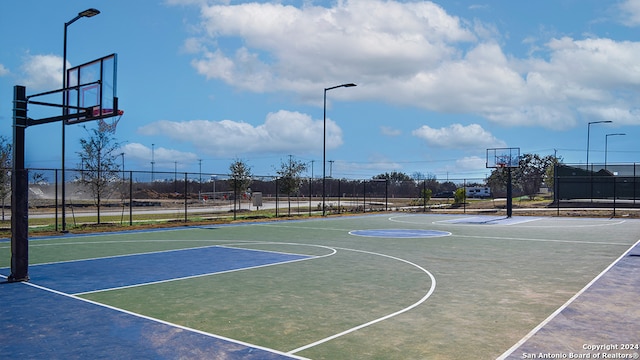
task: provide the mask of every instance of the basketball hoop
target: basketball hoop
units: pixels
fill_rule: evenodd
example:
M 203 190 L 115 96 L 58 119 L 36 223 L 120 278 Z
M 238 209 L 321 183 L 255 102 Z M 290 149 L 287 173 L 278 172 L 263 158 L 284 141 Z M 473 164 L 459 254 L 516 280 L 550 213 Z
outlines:
M 102 132 L 115 133 L 117 125 L 121 118 L 124 113 L 124 111 L 122 110 L 118 110 L 117 113 L 119 115 L 115 116 L 111 117 L 111 118 L 110 122 L 104 121 L 106 120 L 102 118 L 98 119 L 98 128 L 100 132 Z

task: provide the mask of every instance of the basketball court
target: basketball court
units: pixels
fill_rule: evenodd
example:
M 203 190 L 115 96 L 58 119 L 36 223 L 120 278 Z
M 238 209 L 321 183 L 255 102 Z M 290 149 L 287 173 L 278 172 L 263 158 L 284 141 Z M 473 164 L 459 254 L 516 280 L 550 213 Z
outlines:
M 3 357 L 114 358 L 337 359 L 347 356 L 351 359 L 461 359 L 520 359 L 547 353 L 565 356 L 621 353 L 633 357 L 638 353 L 640 276 L 640 221 L 627 219 L 565 218 L 395 214 L 269 222 L 39 238 L 30 240 L 29 282 L 0 283 L 0 353 Z M 5 279 L 10 273 L 10 242 L 0 242 L 0 273 Z M 591 347 L 597 344 L 619 344 L 616 350 Z

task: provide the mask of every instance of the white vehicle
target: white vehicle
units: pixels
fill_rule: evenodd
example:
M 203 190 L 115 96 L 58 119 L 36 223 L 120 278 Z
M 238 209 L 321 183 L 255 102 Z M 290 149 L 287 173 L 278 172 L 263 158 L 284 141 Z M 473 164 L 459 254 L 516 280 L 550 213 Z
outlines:
M 483 198 L 490 197 L 491 195 L 491 191 L 489 187 L 485 187 L 473 186 L 471 187 L 466 187 L 465 189 L 466 197 L 471 198 Z

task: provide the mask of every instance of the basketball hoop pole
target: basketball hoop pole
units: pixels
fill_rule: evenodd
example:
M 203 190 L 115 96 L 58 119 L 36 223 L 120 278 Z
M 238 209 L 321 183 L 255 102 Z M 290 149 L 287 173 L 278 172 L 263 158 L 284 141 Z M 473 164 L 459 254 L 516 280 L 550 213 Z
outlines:
M 24 166 L 25 130 L 27 126 L 27 100 L 25 87 L 15 85 L 14 90 L 13 133 L 13 161 L 11 181 L 12 185 L 11 208 L 12 212 L 11 221 L 11 273 L 7 280 L 8 282 L 29 281 L 28 270 L 28 180 L 27 171 Z

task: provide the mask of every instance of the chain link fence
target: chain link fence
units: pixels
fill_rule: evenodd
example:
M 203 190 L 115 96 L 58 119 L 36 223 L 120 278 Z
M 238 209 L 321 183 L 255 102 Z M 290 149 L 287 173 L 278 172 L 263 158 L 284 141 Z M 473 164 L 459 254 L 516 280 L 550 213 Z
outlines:
M 109 178 L 91 179 L 95 174 L 79 169 L 66 169 L 63 176 L 62 170 L 33 168 L 28 170 L 29 178 L 29 212 L 30 226 L 60 231 L 92 224 L 104 223 L 127 225 L 154 222 L 190 222 L 290 216 L 321 215 L 324 209 L 327 214 L 348 213 L 362 213 L 391 210 L 424 211 L 431 207 L 453 202 L 453 192 L 468 181 L 464 179 L 448 181 L 443 185 L 434 180 L 394 181 L 383 179 L 336 179 L 300 178 L 300 185 L 295 193 L 289 194 L 282 193 L 280 179 L 268 176 L 254 176 L 249 188 L 234 192 L 230 175 L 224 174 L 176 172 L 120 171 Z M 10 226 L 10 183 L 3 198 L 2 216 L 5 226 Z M 434 204 L 433 195 L 441 195 L 440 201 Z M 64 177 L 64 198 L 62 197 Z
M 482 210 L 504 209 L 502 188 L 486 188 L 485 179 L 451 179 L 441 182 L 434 179 L 398 181 L 386 179 L 335 179 L 301 178 L 297 192 L 290 194 L 282 193 L 278 177 L 254 176 L 248 189 L 234 191 L 229 174 L 174 172 L 122 171 L 98 184 L 92 184 L 86 172 L 80 169 L 66 169 L 64 174 L 65 198 L 62 199 L 62 171 L 58 169 L 29 169 L 29 212 L 30 226 L 62 231 L 68 228 L 100 223 L 131 225 L 154 222 L 191 222 L 293 216 L 312 216 L 325 214 L 352 213 L 364 213 L 380 211 L 425 211 L 448 208 L 471 212 L 478 203 L 483 205 Z M 572 165 L 560 164 L 555 167 L 554 184 L 549 184 L 549 207 L 565 208 L 572 207 L 607 207 L 620 208 L 640 207 L 640 179 L 640 164 L 618 165 Z M 2 221 L 5 227 L 10 227 L 10 183 L 6 183 L 2 192 Z M 475 191 L 482 190 L 482 202 L 471 199 Z M 462 201 L 456 198 L 456 189 L 464 188 Z

